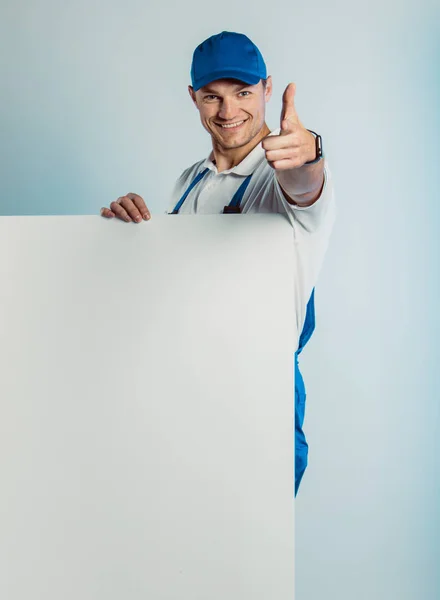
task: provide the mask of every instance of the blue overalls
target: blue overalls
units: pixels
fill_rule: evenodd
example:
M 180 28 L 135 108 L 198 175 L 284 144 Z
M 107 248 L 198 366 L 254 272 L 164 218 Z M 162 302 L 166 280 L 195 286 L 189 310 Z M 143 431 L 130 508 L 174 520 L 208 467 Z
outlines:
M 298 348 L 294 356 L 295 380 L 295 496 L 297 495 L 300 483 L 307 466 L 308 452 L 308 445 L 302 429 L 304 420 L 306 394 L 304 382 L 303 378 L 299 369 L 298 356 L 310 338 L 315 328 L 314 289 L 307 305 L 305 321 L 299 341 Z M 253 175 L 249 175 L 243 182 L 228 205 L 224 207 L 223 213 L 241 213 L 240 205 L 246 189 Z M 191 191 L 203 178 L 210 169 L 206 169 L 197 174 L 186 190 L 173 210 L 170 214 L 178 214 L 180 209 Z

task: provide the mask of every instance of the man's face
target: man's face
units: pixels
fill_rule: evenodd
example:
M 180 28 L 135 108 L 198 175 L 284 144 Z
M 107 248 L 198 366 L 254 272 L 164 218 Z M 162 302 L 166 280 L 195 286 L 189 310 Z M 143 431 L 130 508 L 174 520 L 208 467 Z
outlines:
M 265 88 L 261 80 L 257 85 L 249 85 L 233 79 L 223 79 L 215 81 L 202 88 L 196 92 L 189 86 L 190 95 L 199 111 L 202 124 L 212 137 L 213 142 L 225 150 L 237 148 L 244 146 L 260 133 L 265 123 L 265 106 L 270 98 L 272 91 L 271 77 L 269 75 Z

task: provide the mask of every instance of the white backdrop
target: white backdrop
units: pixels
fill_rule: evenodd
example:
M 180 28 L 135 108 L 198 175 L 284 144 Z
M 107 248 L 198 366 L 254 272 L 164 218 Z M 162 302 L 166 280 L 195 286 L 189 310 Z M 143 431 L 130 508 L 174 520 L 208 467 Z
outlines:
M 276 215 L 241 217 L 230 215 L 172 219 L 163 216 L 137 227 L 95 217 L 24 217 L 0 218 L 0 365 L 0 595 L 1 599 L 92 600 L 259 599 L 292 600 L 294 585 L 293 470 L 293 356 L 296 341 L 293 279 L 285 274 L 293 270 L 293 236 L 288 220 Z M 260 244 L 263 236 L 270 235 L 271 244 Z

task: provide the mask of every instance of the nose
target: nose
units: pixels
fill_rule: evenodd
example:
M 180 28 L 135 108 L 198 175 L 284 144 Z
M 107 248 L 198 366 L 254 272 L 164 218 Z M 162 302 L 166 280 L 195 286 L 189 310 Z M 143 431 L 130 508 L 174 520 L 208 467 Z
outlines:
M 227 120 L 231 120 L 235 117 L 237 112 L 237 108 L 235 103 L 233 99 L 229 98 L 223 98 L 220 109 L 218 115 L 220 119 Z

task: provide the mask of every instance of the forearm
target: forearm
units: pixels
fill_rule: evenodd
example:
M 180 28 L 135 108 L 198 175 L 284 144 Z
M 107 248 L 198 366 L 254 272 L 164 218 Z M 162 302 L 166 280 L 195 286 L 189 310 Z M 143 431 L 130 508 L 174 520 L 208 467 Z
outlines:
M 305 164 L 301 167 L 284 170 L 276 171 L 276 177 L 283 191 L 287 201 L 291 204 L 296 204 L 302 206 L 310 206 L 320 197 L 324 183 L 324 157 L 319 162 L 309 165 Z

